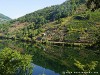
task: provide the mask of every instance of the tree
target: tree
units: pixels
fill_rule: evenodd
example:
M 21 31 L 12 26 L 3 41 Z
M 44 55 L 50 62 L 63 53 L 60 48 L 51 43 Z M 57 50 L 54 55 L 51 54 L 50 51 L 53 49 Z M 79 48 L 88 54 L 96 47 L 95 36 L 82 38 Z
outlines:
M 95 11 L 95 10 L 100 8 L 100 0 L 88 0 L 86 4 L 88 6 L 86 7 L 92 10 L 90 11 Z
M 88 64 L 83 64 L 79 62 L 79 61 L 75 59 L 74 61 L 75 61 L 74 65 L 79 69 L 84 72 L 89 72 L 93 70 L 95 70 L 96 67 L 98 63 L 98 61 L 93 61 Z M 85 75 L 87 75 L 86 73 Z
M 6 48 L 0 52 L 0 75 L 15 75 L 17 72 L 17 70 L 19 74 L 19 71 L 21 75 L 27 75 L 26 72 L 28 70 L 32 68 L 31 65 L 31 61 L 32 57 L 29 55 L 23 55 L 16 51 L 9 48 Z M 28 75 L 30 75 L 29 73 Z

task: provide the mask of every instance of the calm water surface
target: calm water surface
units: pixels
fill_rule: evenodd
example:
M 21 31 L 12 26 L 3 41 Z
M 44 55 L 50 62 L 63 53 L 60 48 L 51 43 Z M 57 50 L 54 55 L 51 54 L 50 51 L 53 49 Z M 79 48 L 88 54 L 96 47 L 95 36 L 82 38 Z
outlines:
M 79 71 L 74 65 L 75 61 L 73 60 L 75 59 L 79 61 L 84 64 L 89 63 L 92 61 L 100 61 L 100 57 L 99 59 L 100 55 L 99 54 L 94 51 L 96 50 L 86 49 L 82 47 L 69 47 L 65 46 L 49 45 L 51 44 L 47 45 L 36 43 L 37 44 L 25 43 L 15 41 L 7 40 L 4 41 L 3 39 L 1 42 L 0 40 L 0 50 L 5 49 L 3 48 L 7 47 L 23 52 L 21 53 L 31 54 L 33 58 L 32 60 L 34 61 L 32 62 L 34 66 L 32 75 L 67 75 L 63 73 L 66 73 L 64 72 L 70 71 L 72 72 Z M 100 68 L 100 64 L 98 64 L 98 65 L 94 71 L 92 72 L 99 72 Z M 88 74 L 91 75 L 99 75 L 99 73 L 97 74 Z M 72 74 L 75 75 L 79 75 L 77 74 Z

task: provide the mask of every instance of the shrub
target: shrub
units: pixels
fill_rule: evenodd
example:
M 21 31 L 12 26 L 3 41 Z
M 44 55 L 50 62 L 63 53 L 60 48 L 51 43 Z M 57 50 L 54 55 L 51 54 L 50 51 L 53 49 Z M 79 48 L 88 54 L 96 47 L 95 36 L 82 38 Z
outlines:
M 6 48 L 0 52 L 0 74 L 3 75 L 14 75 L 19 72 L 23 73 L 21 72 L 25 73 L 28 69 L 32 68 L 31 65 L 31 58 L 33 58 L 29 55 L 25 55 L 27 54 L 24 55 L 19 53 L 21 52 L 18 52 L 9 48 Z

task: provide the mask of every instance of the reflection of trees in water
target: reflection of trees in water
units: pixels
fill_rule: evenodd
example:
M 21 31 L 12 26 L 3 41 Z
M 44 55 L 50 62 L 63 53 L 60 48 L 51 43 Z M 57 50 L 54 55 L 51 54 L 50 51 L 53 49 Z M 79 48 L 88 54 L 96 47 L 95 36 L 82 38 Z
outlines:
M 25 55 L 21 54 L 18 52 L 14 50 L 11 50 L 10 48 L 6 48 L 0 52 L 0 75 L 17 75 L 15 74 L 20 75 L 31 75 L 32 73 L 32 69 L 31 71 L 32 68 L 31 63 L 32 59 L 31 61 L 31 56 L 30 55 L 26 55 L 25 53 Z
M 30 54 L 33 56 L 33 63 L 40 66 L 47 68 L 56 72 L 57 73 L 63 74 L 62 73 L 64 70 L 66 73 L 66 70 L 73 71 L 73 72 L 77 70 L 77 69 L 74 64 L 75 63 L 74 59 L 76 59 L 83 63 L 88 63 L 92 61 L 100 61 L 100 60 L 96 54 L 91 50 L 89 50 L 83 47 L 69 47 L 65 46 L 49 45 L 48 44 L 46 45 L 37 43 L 35 44 L 28 43 L 30 44 L 20 42 L 18 43 L 17 44 L 13 42 L 12 44 L 16 44 L 15 45 L 16 46 L 23 49 L 24 50 L 23 53 Z M 98 67 L 100 66 L 99 64 Z M 96 70 L 97 72 L 97 67 Z M 11 42 L 10 43 L 11 45 Z
M 93 61 L 89 63 L 85 64 L 83 64 L 79 61 L 75 59 L 74 61 L 75 61 L 74 65 L 78 68 L 78 71 L 83 72 L 85 73 L 81 74 L 83 75 L 87 75 L 87 73 L 84 72 L 91 72 L 94 70 L 95 70 L 96 66 L 97 68 L 98 62 L 99 61 Z
M 31 47 L 27 49 L 26 52 L 28 52 L 33 53 L 34 57 L 33 55 L 33 62 L 36 64 L 41 66 L 52 70 L 58 73 L 62 74 L 62 70 L 63 71 L 69 70 L 75 72 L 73 71 L 77 71 L 77 69 L 74 65 L 74 61 L 75 63 L 74 59 L 76 59 L 83 63 L 88 63 L 94 61 L 100 61 L 100 59 L 96 59 L 98 56 L 91 50 L 89 50 L 83 47 L 68 47 L 64 46 L 50 45 L 36 44 L 35 46 L 33 45 L 29 46 Z M 96 66 L 96 70 L 97 72 L 97 68 Z M 46 63 L 46 67 L 45 65 Z

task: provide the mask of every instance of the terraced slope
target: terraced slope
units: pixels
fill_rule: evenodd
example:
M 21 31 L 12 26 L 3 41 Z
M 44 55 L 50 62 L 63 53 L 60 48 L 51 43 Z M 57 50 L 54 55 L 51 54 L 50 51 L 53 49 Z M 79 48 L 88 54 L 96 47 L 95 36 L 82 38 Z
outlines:
M 85 1 L 86 0 L 67 0 L 69 1 L 65 1 L 63 4 L 49 7 L 42 9 L 26 15 L 15 20 L 13 20 L 4 25 L 3 24 L 0 28 L 0 36 L 6 37 L 7 38 L 20 40 L 29 41 L 47 42 L 60 43 L 70 43 L 75 44 L 79 43 L 84 44 L 82 43 L 90 44 L 94 44 L 99 39 L 100 33 L 100 11 L 99 9 L 93 12 L 92 12 L 86 8 Z M 66 9 L 63 8 L 67 7 L 66 8 Z M 71 6 L 69 5 L 72 4 Z M 72 10 L 74 11 L 69 11 Z M 73 6 L 74 4 L 74 8 Z
M 100 16 L 99 18 L 100 13 L 97 11 L 93 12 L 88 12 L 86 13 L 90 13 L 91 17 L 89 19 L 85 19 L 87 18 L 86 14 L 76 15 L 70 17 L 64 18 L 62 18 L 63 21 L 62 22 L 57 24 L 57 21 L 47 24 L 42 27 L 43 30 L 44 28 L 44 31 L 40 34 L 37 36 L 37 40 L 43 40 L 41 41 L 45 40 L 48 41 L 63 42 L 82 43 L 93 43 L 97 40 L 97 36 L 99 36 L 100 34 L 97 35 L 97 33 L 100 33 L 99 31 L 100 25 Z M 83 18 L 84 19 L 79 19 L 79 18 Z

